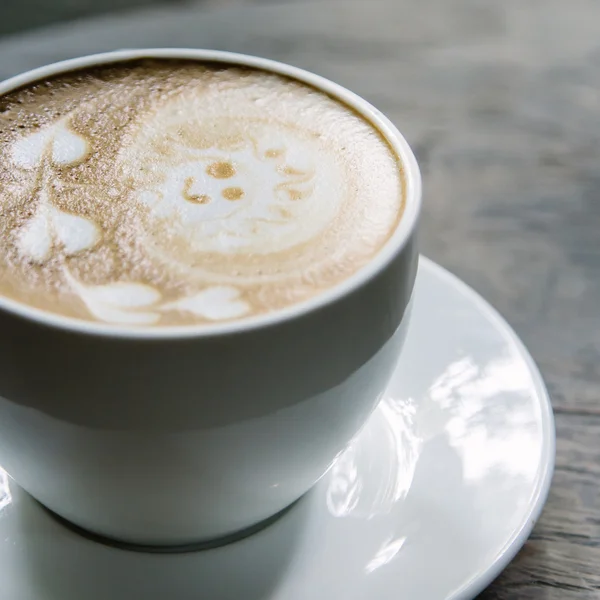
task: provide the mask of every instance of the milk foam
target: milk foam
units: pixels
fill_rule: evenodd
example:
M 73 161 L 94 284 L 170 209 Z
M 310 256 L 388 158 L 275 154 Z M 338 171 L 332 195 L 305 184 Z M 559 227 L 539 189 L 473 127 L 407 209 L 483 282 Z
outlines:
M 130 326 L 193 324 L 241 318 L 278 309 L 306 299 L 342 281 L 368 262 L 387 240 L 400 218 L 404 202 L 401 167 L 379 132 L 344 105 L 307 86 L 282 77 L 255 70 L 165 60 L 139 61 L 126 67 L 100 67 L 81 73 L 72 73 L 6 96 L 0 120 L 0 185 L 2 189 L 3 273 L 7 284 L 0 291 L 37 306 L 74 317 Z
M 55 164 L 63 166 L 74 164 L 83 160 L 89 151 L 89 146 L 87 140 L 79 135 L 69 130 L 67 121 L 63 119 L 55 124 L 44 128 L 40 131 L 16 140 L 12 146 L 12 159 L 15 164 L 26 169 L 32 169 L 38 167 L 43 159 L 47 152 L 49 157 Z
M 319 151 L 318 145 L 268 124 L 261 124 L 260 131 L 254 132 L 233 148 L 221 146 L 199 149 L 182 146 L 172 148 L 170 156 L 149 152 L 153 136 L 160 139 L 165 133 L 166 125 L 202 128 L 204 123 L 168 121 L 167 115 L 159 113 L 146 123 L 142 133 L 120 158 L 125 165 L 140 164 L 140 171 L 131 173 L 136 181 L 136 198 L 149 207 L 153 218 L 169 220 L 171 228 L 183 236 L 194 251 L 230 254 L 242 251 L 267 255 L 310 240 L 331 223 L 341 207 L 344 182 L 339 168 L 331 158 Z M 182 108 L 189 103 L 184 99 L 177 102 Z M 314 159 L 320 162 L 318 170 Z

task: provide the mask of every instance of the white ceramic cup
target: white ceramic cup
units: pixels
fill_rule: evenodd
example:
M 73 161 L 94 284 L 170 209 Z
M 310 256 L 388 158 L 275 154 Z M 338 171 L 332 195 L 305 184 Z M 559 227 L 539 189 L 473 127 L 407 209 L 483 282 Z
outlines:
M 350 106 L 379 129 L 402 161 L 406 204 L 400 223 L 385 247 L 352 277 L 308 301 L 266 315 L 210 326 L 127 329 L 66 318 L 0 297 L 0 463 L 21 486 L 52 511 L 84 529 L 116 540 L 143 545 L 178 545 L 213 540 L 253 526 L 284 509 L 309 490 L 328 469 L 365 422 L 383 394 L 397 360 L 407 326 L 418 257 L 415 239 L 421 200 L 420 175 L 416 161 L 404 138 L 380 112 L 351 92 L 317 75 L 270 60 L 217 51 L 174 49 L 151 49 L 108 53 L 61 62 L 20 75 L 0 84 L 0 94 L 49 76 L 79 68 L 143 57 L 172 57 L 246 65 L 289 76 L 320 89 Z

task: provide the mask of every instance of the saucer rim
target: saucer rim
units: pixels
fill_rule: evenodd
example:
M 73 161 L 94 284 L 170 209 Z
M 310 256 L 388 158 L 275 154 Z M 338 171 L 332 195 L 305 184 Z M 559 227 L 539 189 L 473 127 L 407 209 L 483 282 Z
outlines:
M 419 256 L 420 277 L 435 282 L 452 294 L 457 293 L 457 306 L 465 306 L 465 315 L 459 315 L 459 321 L 464 324 L 468 319 L 481 316 L 487 336 L 501 342 L 500 346 L 514 356 L 514 360 L 527 367 L 529 382 L 523 401 L 529 405 L 529 409 L 535 416 L 533 421 L 538 429 L 534 453 L 537 461 L 535 473 L 525 486 L 526 494 L 520 495 L 526 499 L 520 509 L 518 521 L 513 525 L 504 528 L 502 536 L 494 544 L 495 552 L 485 553 L 484 560 L 477 560 L 478 565 L 471 565 L 458 581 L 442 590 L 440 600 L 472 600 L 496 579 L 512 560 L 528 539 L 542 511 L 548 496 L 554 470 L 556 435 L 550 398 L 539 369 L 523 343 L 503 317 L 480 295 L 455 275 L 426 257 Z M 442 332 L 449 326 L 443 319 L 440 328 Z M 67 530 L 64 535 L 80 535 Z M 256 537 L 261 537 L 264 532 L 258 532 Z M 226 545 L 217 551 L 226 551 Z M 418 593 L 418 587 L 410 587 Z M 388 592 L 393 595 L 393 587 Z M 435 534 L 431 541 L 435 543 Z M 498 542 L 503 544 L 498 548 Z M 411 336 L 410 330 L 407 337 Z
M 524 361 L 530 374 L 535 391 L 535 402 L 539 407 L 542 445 L 538 472 L 531 494 L 527 510 L 521 522 L 487 568 L 481 570 L 445 600 L 472 600 L 492 583 L 506 568 L 525 544 L 537 522 L 547 501 L 555 468 L 556 448 L 556 434 L 554 416 L 549 393 L 537 364 L 524 344 L 505 318 L 482 296 L 456 275 L 427 257 L 419 255 L 419 267 L 427 270 L 460 293 L 471 306 L 485 317 L 496 331 L 506 339 L 507 343 L 516 349 L 519 355 Z

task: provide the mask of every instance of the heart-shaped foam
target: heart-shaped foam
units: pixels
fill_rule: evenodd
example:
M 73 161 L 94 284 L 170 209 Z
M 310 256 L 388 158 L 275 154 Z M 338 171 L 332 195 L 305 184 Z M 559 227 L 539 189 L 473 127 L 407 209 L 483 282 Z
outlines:
M 86 218 L 61 211 L 53 207 L 49 207 L 52 223 L 56 238 L 61 242 L 67 255 L 72 255 L 85 250 L 90 249 L 96 245 L 100 238 L 100 234 L 98 228 L 95 223 Z
M 48 258 L 52 245 L 52 235 L 49 211 L 45 206 L 41 206 L 34 216 L 24 227 L 19 230 L 17 238 L 17 246 L 21 254 L 30 260 L 37 262 L 41 262 Z
M 35 168 L 40 165 L 45 151 L 48 149 L 48 145 L 52 143 L 52 160 L 57 164 L 63 166 L 75 164 L 83 160 L 89 152 L 89 145 L 86 139 L 71 130 L 68 126 L 65 119 L 58 123 L 26 137 L 17 140 L 12 147 L 12 159 L 18 166 L 28 169 Z
M 49 258 L 53 244 L 59 242 L 67 255 L 73 255 L 84 250 L 93 248 L 100 238 L 100 233 L 96 224 L 85 218 L 67 213 L 59 210 L 49 204 L 46 194 L 42 192 L 39 206 L 35 214 L 19 232 L 17 238 L 17 247 L 22 255 L 32 261 L 41 262 Z
M 44 152 L 50 140 L 51 135 L 51 131 L 46 129 L 39 132 L 17 140 L 12 146 L 12 159 L 15 164 L 23 168 L 30 169 L 37 167 L 40 163 Z
M 144 284 L 124 282 L 116 282 L 111 284 L 99 286 L 85 286 L 79 285 L 85 295 L 86 299 L 95 303 L 104 304 L 121 308 L 137 308 L 151 305 L 159 301 L 161 296 L 159 292 L 153 288 Z
M 100 320 L 110 323 L 132 325 L 149 325 L 157 322 L 160 318 L 160 314 L 149 311 L 136 311 L 137 308 L 150 307 L 160 300 L 161 296 L 157 290 L 145 284 L 120 282 L 99 286 L 86 286 L 76 280 L 70 273 L 66 272 L 66 276 L 72 287 L 79 295 L 91 313 Z
M 199 293 L 193 296 L 183 298 L 177 301 L 162 306 L 161 309 L 187 311 L 204 318 L 212 320 L 220 320 L 229 319 L 242 316 L 249 311 L 249 307 L 247 303 L 239 299 L 240 293 L 238 289 L 228 286 L 215 286 L 206 289 Z
M 53 161 L 62 166 L 72 165 L 81 161 L 86 157 L 89 151 L 88 141 L 67 127 L 66 122 L 62 122 L 54 128 L 53 136 L 52 157 Z

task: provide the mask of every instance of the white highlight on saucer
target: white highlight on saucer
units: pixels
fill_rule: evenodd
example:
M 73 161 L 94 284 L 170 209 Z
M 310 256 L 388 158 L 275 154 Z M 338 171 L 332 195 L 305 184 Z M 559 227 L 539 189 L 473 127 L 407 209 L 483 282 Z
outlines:
M 89 310 L 96 318 L 110 323 L 132 325 L 149 325 L 157 322 L 160 318 L 160 314 L 146 310 L 154 307 L 161 298 L 161 294 L 154 288 L 145 284 L 125 282 L 118 282 L 106 285 L 94 286 L 87 286 L 76 280 L 67 270 L 65 275 L 70 284 L 79 295 Z M 139 311 L 135 309 L 147 309 Z
M 100 238 L 100 233 L 96 224 L 89 219 L 62 211 L 51 205 L 46 192 L 42 190 L 40 194 L 40 204 L 34 216 L 17 234 L 17 247 L 22 255 L 35 262 L 40 262 L 49 258 L 52 247 L 57 242 L 62 245 L 63 251 L 68 255 L 73 255 L 92 248 L 97 244 Z
M 47 127 L 38 132 L 17 140 L 12 147 L 12 161 L 22 168 L 31 169 L 40 165 L 44 155 L 48 150 L 51 143 L 51 157 L 54 163 L 63 166 L 74 164 L 84 159 L 90 150 L 87 140 L 69 128 L 67 120 L 63 119 L 55 124 Z
M 221 320 L 239 317 L 250 311 L 250 306 L 244 301 L 239 299 L 240 293 L 238 289 L 228 286 L 214 286 L 206 289 L 194 296 L 183 298 L 179 300 L 162 306 L 161 309 L 173 310 L 173 309 L 191 312 L 197 316 L 212 320 Z

